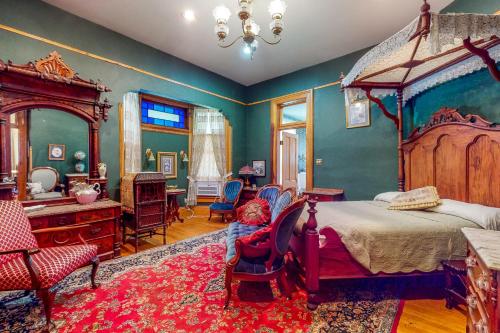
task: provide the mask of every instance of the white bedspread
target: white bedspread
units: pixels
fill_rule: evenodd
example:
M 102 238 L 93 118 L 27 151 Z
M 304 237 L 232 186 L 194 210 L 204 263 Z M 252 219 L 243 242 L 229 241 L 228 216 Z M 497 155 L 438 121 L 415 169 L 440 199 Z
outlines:
M 318 230 L 327 227 L 331 227 L 338 233 L 347 249 L 358 262 L 374 274 L 381 272 L 390 273 L 419 271 L 427 272 L 439 269 L 441 260 L 450 259 L 458 259 L 466 257 L 466 240 L 461 231 L 461 227 L 480 228 L 476 223 L 459 217 L 426 211 L 395 211 L 387 209 L 388 203 L 376 201 L 345 201 L 343 202 L 321 202 L 317 204 L 317 212 Z M 302 220 L 307 222 L 308 214 L 306 208 L 302 215 Z

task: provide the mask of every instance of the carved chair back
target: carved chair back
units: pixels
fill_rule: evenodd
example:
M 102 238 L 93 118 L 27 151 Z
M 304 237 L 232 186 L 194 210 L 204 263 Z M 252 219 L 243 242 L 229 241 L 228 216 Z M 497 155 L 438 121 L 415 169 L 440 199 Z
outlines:
M 281 186 L 276 184 L 268 184 L 259 189 L 259 190 L 256 195 L 257 198 L 264 199 L 268 202 L 271 210 L 273 209 L 277 199 L 279 196 L 281 192 Z
M 16 201 L 0 201 L 0 251 L 8 251 L 18 249 L 29 249 L 38 247 L 37 241 L 32 233 L 31 225 L 20 202 Z M 0 265 L 18 257 L 22 256 L 21 252 L 16 254 L 0 255 Z
M 288 190 L 283 191 L 277 198 L 273 208 L 272 207 L 271 216 L 271 220 L 270 224 L 273 224 L 282 211 L 288 206 L 289 206 L 292 201 L 293 197 L 293 193 L 290 189 L 286 189 Z
M 243 187 L 243 181 L 240 179 L 233 179 L 235 180 L 230 180 L 225 183 L 223 190 L 223 195 L 222 202 L 227 203 L 237 203 L 241 194 Z
M 29 178 L 30 182 L 35 183 L 41 183 L 43 189 L 47 192 L 53 192 L 56 187 L 59 183 L 59 174 L 57 170 L 53 168 L 49 167 L 37 167 L 30 170 Z

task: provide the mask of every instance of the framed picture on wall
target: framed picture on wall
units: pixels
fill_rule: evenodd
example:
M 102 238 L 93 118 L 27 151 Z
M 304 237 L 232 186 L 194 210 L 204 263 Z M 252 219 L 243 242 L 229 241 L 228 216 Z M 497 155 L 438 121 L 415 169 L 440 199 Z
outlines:
M 346 105 L 346 128 L 352 128 L 365 127 L 370 126 L 370 103 L 368 99 L 363 99 L 349 105 Z
M 169 179 L 173 179 L 177 178 L 177 152 L 157 152 L 157 171 L 164 174 L 165 178 Z
M 265 177 L 266 175 L 266 161 L 264 160 L 253 160 L 252 162 L 252 166 L 255 171 L 254 176 L 259 177 Z
M 65 145 L 63 144 L 49 144 L 48 147 L 48 160 L 64 161 L 65 159 Z

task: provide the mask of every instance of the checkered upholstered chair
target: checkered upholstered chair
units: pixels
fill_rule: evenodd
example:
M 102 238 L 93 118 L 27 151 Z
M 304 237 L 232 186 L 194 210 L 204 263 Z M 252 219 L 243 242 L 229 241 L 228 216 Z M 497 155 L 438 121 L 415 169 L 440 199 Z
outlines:
M 236 214 L 234 212 L 239 200 L 243 187 L 243 181 L 240 179 L 234 179 L 226 182 L 223 189 L 223 194 L 220 199 L 209 206 L 210 213 L 209 220 L 211 219 L 213 213 L 221 214 L 224 221 L 226 215 L 231 214 L 233 218 Z
M 279 196 L 281 192 L 281 186 L 279 185 L 272 184 L 268 184 L 259 189 L 259 190 L 256 195 L 257 198 L 264 199 L 269 203 L 269 206 L 271 210 L 272 211 Z
M 285 273 L 285 256 L 288 252 L 289 244 L 293 231 L 305 205 L 305 197 L 289 205 L 282 210 L 270 226 L 257 230 L 253 233 L 235 239 L 230 239 L 229 234 L 226 243 L 227 248 L 226 259 L 225 284 L 226 290 L 225 309 L 229 304 L 231 296 L 231 285 L 233 280 L 250 281 L 269 281 L 276 278 L 282 290 L 287 297 L 291 297 Z M 230 235 L 231 230 L 227 231 Z
M 83 245 L 64 246 L 49 248 L 39 248 L 33 233 L 47 232 L 47 230 L 38 230 L 32 231 L 30 223 L 21 204 L 16 201 L 0 201 L 0 291 L 23 290 L 35 290 L 43 302 L 46 319 L 46 330 L 48 331 L 50 326 L 51 308 L 53 296 L 49 289 L 71 273 L 80 267 L 92 264 L 91 279 L 92 288 L 97 288 L 95 277 L 99 262 L 97 255 L 97 246 L 85 244 L 82 238 Z M 74 227 L 51 228 L 50 231 L 70 229 L 88 227 L 88 224 Z

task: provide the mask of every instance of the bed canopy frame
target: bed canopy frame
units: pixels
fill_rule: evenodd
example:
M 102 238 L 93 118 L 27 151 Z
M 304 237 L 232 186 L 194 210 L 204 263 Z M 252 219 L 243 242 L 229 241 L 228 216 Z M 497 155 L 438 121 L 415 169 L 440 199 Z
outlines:
M 378 106 L 386 117 L 393 121 L 398 131 L 398 191 L 405 191 L 405 172 L 403 150 L 403 107 L 408 100 L 420 93 L 434 86 L 487 67 L 495 81 L 500 82 L 500 72 L 496 65 L 500 58 L 500 15 L 466 14 L 438 14 L 430 12 L 430 5 L 424 0 L 420 16 L 399 32 L 370 50 L 357 62 L 348 75 L 341 77 L 347 105 L 354 104 L 357 100 L 367 98 Z M 390 113 L 380 98 L 389 95 L 397 95 L 397 115 Z

